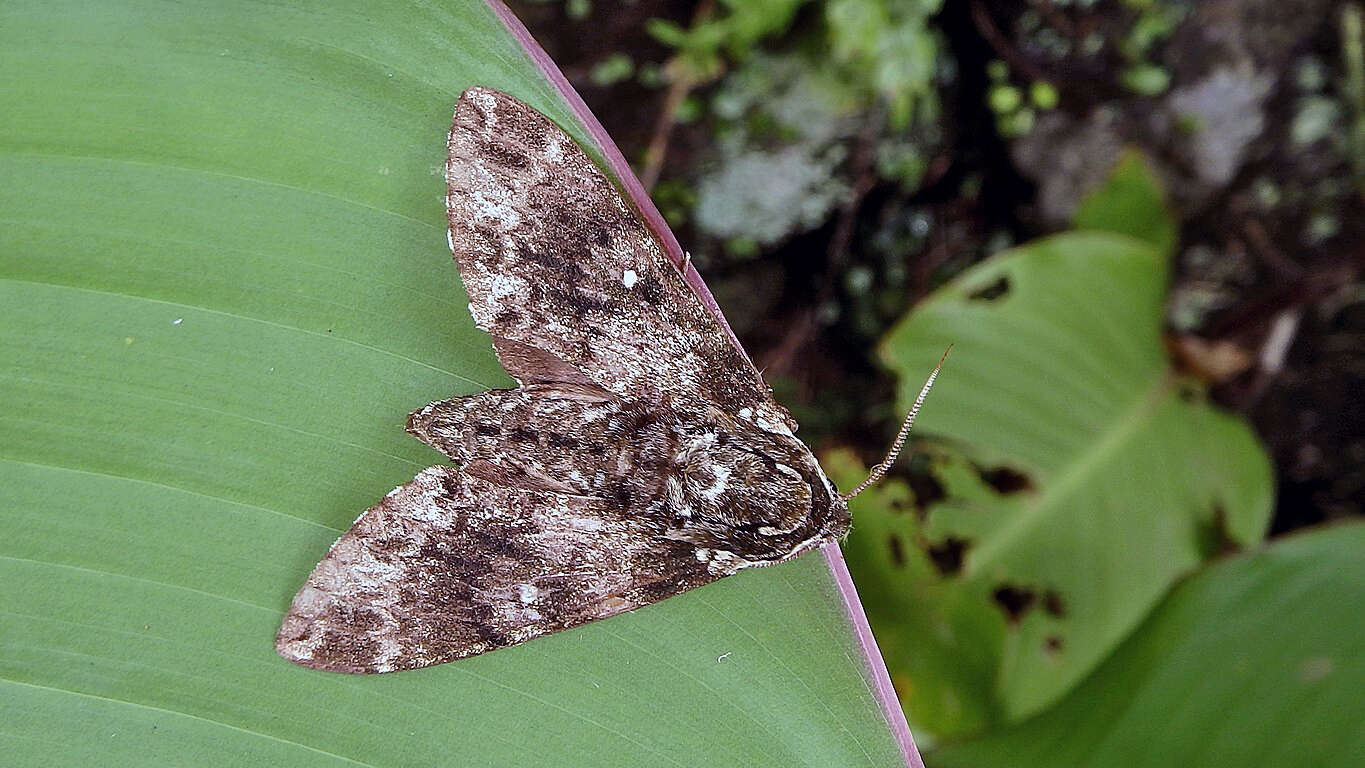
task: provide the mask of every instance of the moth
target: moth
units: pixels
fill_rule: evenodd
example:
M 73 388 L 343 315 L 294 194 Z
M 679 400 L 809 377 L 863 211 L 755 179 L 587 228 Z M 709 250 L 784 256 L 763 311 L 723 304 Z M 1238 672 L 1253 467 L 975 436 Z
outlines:
M 786 561 L 847 534 L 851 522 L 846 500 L 831 483 L 750 361 L 698 299 L 639 214 L 573 140 L 546 117 L 508 94 L 476 86 L 460 96 L 449 137 L 446 169 L 449 242 L 469 298 L 469 310 L 518 387 L 434 402 L 410 414 L 406 430 L 453 461 L 424 470 L 362 514 L 316 567 L 294 599 L 277 635 L 276 648 L 286 659 L 311 668 L 346 673 L 378 673 L 424 667 L 499 649 L 653 603 L 744 569 Z M 860 488 L 876 480 L 895 457 L 899 444 Z

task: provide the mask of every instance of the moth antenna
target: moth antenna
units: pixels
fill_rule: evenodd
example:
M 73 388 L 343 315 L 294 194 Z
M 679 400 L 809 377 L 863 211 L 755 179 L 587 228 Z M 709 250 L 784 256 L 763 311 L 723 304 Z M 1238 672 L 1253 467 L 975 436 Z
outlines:
M 914 421 L 919 411 L 938 375 L 952 347 L 951 343 L 927 379 L 904 420 L 890 450 L 882 461 L 871 470 L 867 478 L 851 491 L 840 496 L 841 500 L 846 502 L 881 480 L 897 460 L 911 430 Z

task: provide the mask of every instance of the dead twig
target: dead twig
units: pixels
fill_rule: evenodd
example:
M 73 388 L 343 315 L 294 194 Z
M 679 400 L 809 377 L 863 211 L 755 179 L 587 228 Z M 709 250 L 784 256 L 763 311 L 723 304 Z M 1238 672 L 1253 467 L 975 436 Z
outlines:
M 687 97 L 698 84 L 693 75 L 682 66 L 670 66 L 672 78 L 652 134 L 644 154 L 643 165 L 640 175 L 640 181 L 647 192 L 653 190 L 662 172 L 678 111 Z M 702 0 L 695 9 L 691 23 L 693 27 L 708 18 L 714 10 L 714 0 Z
M 640 180 L 646 191 L 652 191 L 657 183 L 663 167 L 676 118 L 677 111 L 695 84 L 689 76 L 680 75 L 670 84 L 649 142 L 644 154 L 643 167 L 640 174 Z

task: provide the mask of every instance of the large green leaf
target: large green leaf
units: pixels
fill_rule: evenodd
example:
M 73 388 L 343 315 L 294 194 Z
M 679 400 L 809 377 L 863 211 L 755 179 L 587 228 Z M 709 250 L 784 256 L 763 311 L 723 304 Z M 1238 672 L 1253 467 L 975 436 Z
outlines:
M 440 457 L 403 434 L 406 412 L 433 399 L 509 384 L 484 336 L 473 328 L 445 240 L 440 169 L 450 112 L 459 91 L 478 82 L 513 92 L 586 138 L 558 93 L 485 4 L 378 3 L 176 3 L 132 0 L 118 3 L 9 3 L 0 12 L 0 219 L 0 708 L 0 747 L 7 765 L 903 765 L 830 573 L 818 556 L 740 576 L 613 620 L 463 662 L 388 676 L 346 677 L 294 667 L 275 656 L 271 642 L 284 609 L 314 563 L 360 510 Z
M 1359 765 L 1365 753 L 1365 729 L 1361 728 L 1360 700 L 1365 679 L 1365 525 L 1351 524 L 1291 536 L 1256 552 L 1222 561 L 1181 584 L 1119 650 L 1061 703 L 1032 720 L 973 742 L 947 747 L 930 755 L 930 765 L 969 768 L 1078 768 L 1196 766 L 1203 768 L 1286 768 Z
M 907 404 L 947 343 L 957 343 L 916 430 L 949 443 L 931 458 L 943 498 L 920 499 L 918 514 L 897 511 L 873 497 L 856 502 L 849 559 L 912 719 L 941 734 L 960 734 L 1025 717 L 1057 699 L 1102 660 L 1154 606 L 1175 580 L 1223 546 L 1256 542 L 1266 526 L 1272 495 L 1268 460 L 1245 424 L 1204 402 L 1200 390 L 1171 371 L 1160 338 L 1167 259 L 1153 247 L 1130 237 L 1102 232 L 1077 232 L 1032 243 L 980 264 L 921 304 L 886 340 L 882 358 L 900 376 L 902 401 Z

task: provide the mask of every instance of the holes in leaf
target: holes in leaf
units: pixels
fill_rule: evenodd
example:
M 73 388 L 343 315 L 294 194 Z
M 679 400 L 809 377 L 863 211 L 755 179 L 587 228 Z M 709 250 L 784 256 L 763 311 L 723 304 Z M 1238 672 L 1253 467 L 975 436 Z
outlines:
M 969 541 L 953 537 L 948 537 L 942 542 L 930 545 L 927 549 L 927 553 L 933 565 L 940 574 L 946 576 L 955 575 L 961 571 Z
M 972 300 L 983 301 L 995 301 L 1009 293 L 1011 287 L 1007 277 L 1001 276 L 996 280 L 980 289 L 969 294 L 968 298 Z
M 1059 592 L 1052 589 L 1043 590 L 1040 598 L 1038 590 L 1020 585 L 1002 584 L 993 592 L 993 599 L 1005 613 L 1008 620 L 1012 623 L 1018 622 L 1029 610 L 1038 605 L 1053 619 L 1063 619 L 1067 614 L 1067 607 Z
M 899 536 L 893 534 L 888 537 L 888 546 L 892 561 L 898 567 L 904 567 L 906 560 L 904 546 L 901 541 Z
M 1020 619 L 1033 605 L 1037 600 L 1037 594 L 1030 588 L 1005 584 L 999 587 L 993 592 L 993 599 L 1005 613 L 1007 620 L 1011 623 L 1017 623 Z
M 1202 394 L 1197 387 L 1187 382 L 1181 382 L 1177 388 L 1176 393 L 1180 400 L 1186 403 L 1198 403 L 1203 399 Z
M 1059 619 L 1066 617 L 1066 607 L 1059 593 L 1054 590 L 1048 590 L 1044 593 L 1042 603 L 1043 609 L 1051 616 Z
M 1023 491 L 1032 491 L 1035 487 L 1033 482 L 1029 476 L 1008 467 L 983 468 L 979 466 L 975 468 L 981 480 L 999 494 L 1006 495 Z
M 946 498 L 946 492 L 942 484 L 928 471 L 914 473 L 909 476 L 908 481 L 912 491 L 916 506 L 921 513 Z

